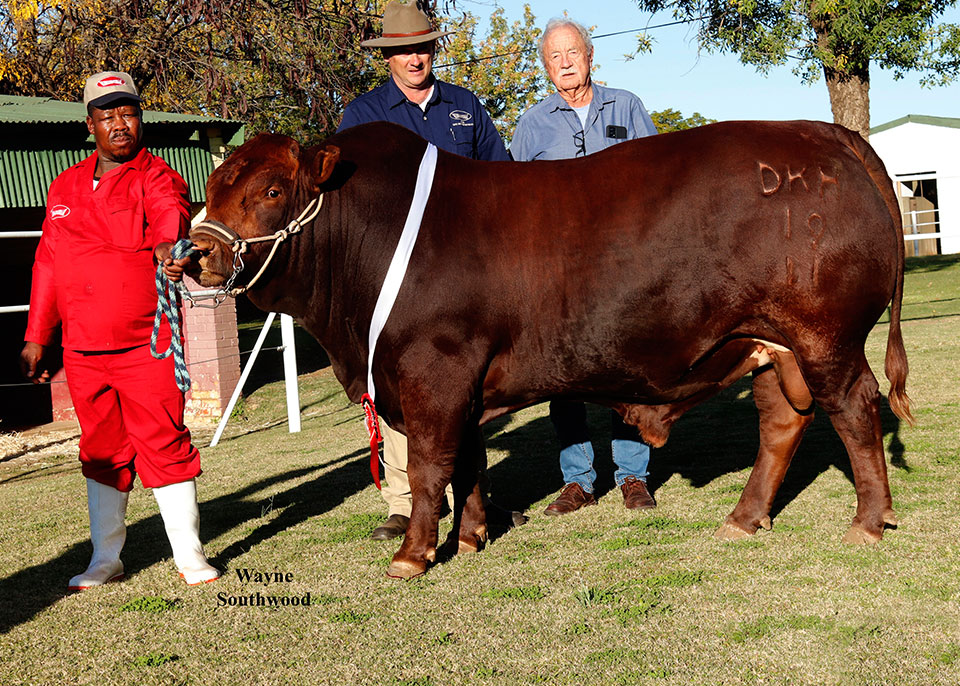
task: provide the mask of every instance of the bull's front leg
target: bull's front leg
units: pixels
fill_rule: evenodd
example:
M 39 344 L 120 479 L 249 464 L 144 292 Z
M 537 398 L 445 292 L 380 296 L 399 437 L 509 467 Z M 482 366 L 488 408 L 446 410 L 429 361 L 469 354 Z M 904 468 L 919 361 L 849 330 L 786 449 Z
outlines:
M 402 544 L 389 565 L 387 575 L 394 578 L 409 579 L 425 573 L 428 562 L 435 562 L 438 536 L 438 524 L 446 485 L 451 482 L 457 447 L 455 442 L 451 448 L 447 439 L 433 426 L 429 434 L 424 427 L 419 430 L 408 422 L 408 474 L 413 502 L 411 515 Z

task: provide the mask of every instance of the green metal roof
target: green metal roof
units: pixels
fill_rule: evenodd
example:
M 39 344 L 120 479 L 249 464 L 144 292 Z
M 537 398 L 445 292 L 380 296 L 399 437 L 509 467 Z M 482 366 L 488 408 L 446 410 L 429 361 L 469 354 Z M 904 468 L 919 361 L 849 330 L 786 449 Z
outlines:
M 20 123 L 31 124 L 44 123 L 85 122 L 86 110 L 81 102 L 65 102 L 43 97 L 0 95 L 0 123 Z M 194 124 L 198 126 L 224 128 L 225 139 L 233 136 L 239 130 L 243 128 L 243 121 L 196 115 L 145 110 L 143 121 L 148 124 L 154 123 L 165 124 Z
M 69 167 L 83 160 L 95 150 L 93 144 L 83 142 L 72 149 L 42 150 L 0 150 L 0 209 L 36 207 L 45 207 L 47 190 L 56 176 Z M 205 187 L 207 178 L 214 169 L 213 160 L 210 153 L 197 142 L 189 141 L 183 144 L 169 147 L 149 145 L 150 151 L 162 158 L 186 180 L 192 202 L 205 202 Z
M 942 117 L 910 114 L 892 121 L 870 128 L 870 134 L 874 134 L 894 128 L 907 123 L 913 123 L 952 128 L 960 128 L 960 118 Z
M 85 125 L 86 110 L 81 103 L 67 103 L 46 98 L 0 95 L 0 209 L 13 208 L 44 207 L 48 186 L 59 173 L 90 155 L 96 149 Z M 243 140 L 243 124 L 237 121 L 174 113 L 144 111 L 145 143 L 150 150 L 162 158 L 187 181 L 192 202 L 204 202 L 206 179 L 214 168 L 212 155 L 204 139 L 211 134 L 219 135 L 228 145 L 239 145 Z

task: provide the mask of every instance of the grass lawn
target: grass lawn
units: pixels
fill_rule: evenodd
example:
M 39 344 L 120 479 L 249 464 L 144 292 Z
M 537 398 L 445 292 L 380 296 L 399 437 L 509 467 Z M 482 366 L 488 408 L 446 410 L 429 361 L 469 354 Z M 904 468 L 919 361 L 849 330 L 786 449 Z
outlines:
M 90 554 L 84 485 L 74 451 L 54 447 L 0 458 L 0 684 L 232 684 L 373 684 L 419 686 L 457 684 L 959 684 L 960 672 L 960 505 L 957 489 L 960 460 L 960 259 L 943 257 L 911 260 L 908 265 L 903 330 L 911 366 L 908 385 L 918 426 L 902 425 L 885 406 L 883 417 L 890 481 L 900 525 L 872 549 L 841 545 L 857 503 L 848 458 L 830 424 L 820 413 L 804 439 L 774 508 L 774 528 L 742 542 L 721 543 L 711 535 L 738 500 L 758 448 L 757 419 L 747 378 L 679 421 L 666 447 L 654 452 L 650 482 L 661 505 L 649 514 L 628 513 L 613 485 L 605 409 L 591 413 L 597 452 L 599 506 L 556 519 L 541 513 L 561 484 L 556 442 L 543 404 L 485 427 L 495 500 L 530 514 L 530 522 L 493 540 L 481 554 L 449 558 L 412 582 L 387 579 L 384 571 L 398 543 L 369 541 L 368 534 L 386 511 L 368 473 L 368 446 L 359 407 L 349 404 L 329 368 L 305 359 L 300 379 L 303 431 L 287 433 L 282 383 L 262 379 L 243 401 L 218 448 L 202 449 L 204 473 L 199 482 L 203 536 L 208 554 L 227 574 L 218 582 L 189 589 L 178 580 L 153 496 L 137 487 L 129 500 L 125 582 L 64 596 L 65 580 L 85 567 Z M 888 325 L 883 321 L 869 337 L 868 356 L 880 379 Z M 239 570 L 283 574 L 288 580 L 266 584 L 240 578 Z M 282 606 L 238 605 L 259 594 Z M 195 429 L 197 446 L 208 444 L 212 427 Z M 450 517 L 441 521 L 441 538 L 450 527 Z

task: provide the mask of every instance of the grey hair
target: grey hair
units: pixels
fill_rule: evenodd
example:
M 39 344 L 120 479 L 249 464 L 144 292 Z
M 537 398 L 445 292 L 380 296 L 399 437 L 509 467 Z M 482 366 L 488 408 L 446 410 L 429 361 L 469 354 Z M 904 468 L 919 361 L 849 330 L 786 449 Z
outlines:
M 564 27 L 569 27 L 574 29 L 579 34 L 583 41 L 588 54 L 593 53 L 593 46 L 590 34 L 586 27 L 579 23 L 566 17 L 550 19 L 539 39 L 538 50 L 542 64 L 546 69 L 547 60 L 544 52 L 545 42 L 548 36 L 553 30 Z

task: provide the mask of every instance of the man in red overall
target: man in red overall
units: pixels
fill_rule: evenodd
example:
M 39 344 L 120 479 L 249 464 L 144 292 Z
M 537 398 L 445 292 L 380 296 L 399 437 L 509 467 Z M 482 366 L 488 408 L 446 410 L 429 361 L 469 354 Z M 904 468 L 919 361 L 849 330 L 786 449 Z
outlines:
M 127 534 L 124 520 L 128 497 L 137 473 L 144 487 L 153 489 L 178 568 L 188 585 L 215 580 L 221 573 L 207 563 L 198 535 L 199 519 L 194 478 L 201 473 L 198 453 L 183 422 L 184 396 L 175 383 L 173 357 L 153 359 L 149 345 L 156 307 L 155 272 L 158 262 L 172 281 L 181 280 L 186 258 L 175 261 L 169 257 L 173 244 L 187 233 L 189 222 L 188 190 L 182 177 L 142 146 L 141 100 L 129 74 L 105 71 L 87 79 L 84 90 L 87 128 L 95 138 L 96 153 L 60 174 L 50 186 L 43 232 L 34 263 L 29 319 L 20 363 L 25 375 L 36 383 L 50 380 L 43 359 L 58 326 L 62 326 L 63 362 L 74 407 L 81 426 L 80 459 L 86 480 L 93 556 L 87 570 L 69 580 L 70 590 L 81 590 L 122 578 L 124 568 L 119 556 Z M 157 347 L 165 351 L 172 335 L 165 321 Z

